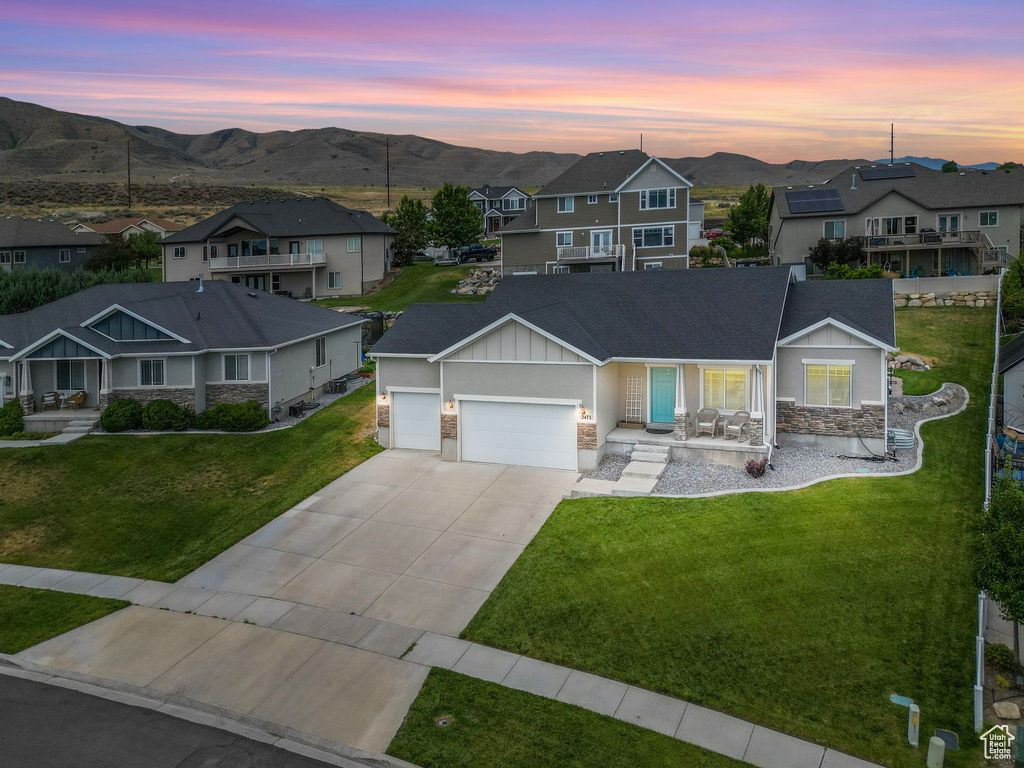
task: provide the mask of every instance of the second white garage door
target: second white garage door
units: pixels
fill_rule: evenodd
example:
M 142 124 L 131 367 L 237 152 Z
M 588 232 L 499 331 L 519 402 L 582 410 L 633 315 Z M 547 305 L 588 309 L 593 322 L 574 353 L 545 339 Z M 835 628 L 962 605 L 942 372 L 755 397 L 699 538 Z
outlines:
M 436 451 L 440 450 L 440 395 L 435 393 L 405 392 L 393 392 L 393 416 L 392 420 L 393 442 L 395 448 L 401 448 Z
M 461 406 L 461 438 L 462 460 L 469 461 L 576 470 L 577 464 L 576 407 L 571 405 L 463 400 Z

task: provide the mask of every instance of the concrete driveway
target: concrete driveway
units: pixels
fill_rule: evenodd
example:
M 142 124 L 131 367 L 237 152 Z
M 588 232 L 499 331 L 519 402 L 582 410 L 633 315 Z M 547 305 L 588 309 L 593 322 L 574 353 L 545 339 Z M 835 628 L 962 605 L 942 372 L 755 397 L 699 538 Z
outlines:
M 493 465 L 441 462 L 436 455 L 394 449 L 375 456 L 172 586 L 147 581 L 124 596 L 138 604 L 22 652 L 30 661 L 151 688 L 237 711 L 357 748 L 379 752 L 387 748 L 430 668 L 400 658 L 426 631 L 458 636 L 575 480 L 577 473 Z

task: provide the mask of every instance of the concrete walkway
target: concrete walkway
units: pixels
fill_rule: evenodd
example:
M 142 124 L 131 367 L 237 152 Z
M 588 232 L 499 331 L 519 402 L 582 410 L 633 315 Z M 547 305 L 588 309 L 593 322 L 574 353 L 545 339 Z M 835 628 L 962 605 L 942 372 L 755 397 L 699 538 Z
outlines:
M 366 462 L 175 584 L 17 565 L 0 565 L 0 583 L 126 599 L 135 605 L 26 650 L 19 657 L 38 664 L 132 684 L 221 707 L 364 750 L 382 752 L 391 741 L 431 667 L 438 667 L 590 709 L 765 768 L 866 768 L 870 763 L 718 712 L 611 680 L 461 640 L 457 637 L 577 477 L 572 473 L 499 466 L 440 462 L 436 455 L 390 450 Z

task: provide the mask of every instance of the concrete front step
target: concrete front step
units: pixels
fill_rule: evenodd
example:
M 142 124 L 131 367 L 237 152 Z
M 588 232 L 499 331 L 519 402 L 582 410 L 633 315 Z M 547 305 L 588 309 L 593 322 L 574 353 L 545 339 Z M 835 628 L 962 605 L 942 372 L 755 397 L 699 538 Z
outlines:
M 651 494 L 658 481 L 656 478 L 622 477 L 615 482 L 612 494 L 616 496 L 646 496 Z
M 90 426 L 95 427 L 99 422 L 99 418 L 90 418 L 88 419 L 79 419 L 73 420 L 68 423 L 68 426 Z
M 624 477 L 659 478 L 665 470 L 667 465 L 663 463 L 643 461 L 631 461 L 623 470 L 620 476 Z
M 70 425 L 61 432 L 64 434 L 85 434 L 90 433 L 95 430 L 95 425 Z
M 668 453 L 657 453 L 645 451 L 639 451 L 635 450 L 630 454 L 631 462 L 645 462 L 666 464 L 668 460 Z
M 612 494 L 616 485 L 616 481 L 594 479 L 588 478 L 584 478 L 570 488 L 567 497 L 571 499 L 613 495 Z

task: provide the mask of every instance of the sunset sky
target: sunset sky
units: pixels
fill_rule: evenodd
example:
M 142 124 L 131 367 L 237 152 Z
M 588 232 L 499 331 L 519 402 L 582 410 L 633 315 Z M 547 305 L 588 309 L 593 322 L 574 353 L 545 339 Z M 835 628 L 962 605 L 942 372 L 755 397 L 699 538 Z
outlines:
M 896 122 L 896 155 L 930 155 L 970 163 L 1024 159 L 1024 4 L 1019 0 L 860 2 L 633 2 L 522 0 L 510 2 L 287 0 L 117 2 L 113 0 L 22 2 L 5 1 L 0 49 L 0 95 L 62 109 L 191 133 L 236 126 L 260 130 L 331 126 L 427 136 L 455 143 L 496 149 L 582 152 L 635 146 L 642 131 L 645 150 L 668 158 L 733 151 L 774 162 L 842 157 L 876 159 L 888 155 L 889 122 Z

